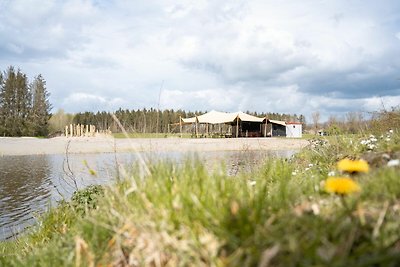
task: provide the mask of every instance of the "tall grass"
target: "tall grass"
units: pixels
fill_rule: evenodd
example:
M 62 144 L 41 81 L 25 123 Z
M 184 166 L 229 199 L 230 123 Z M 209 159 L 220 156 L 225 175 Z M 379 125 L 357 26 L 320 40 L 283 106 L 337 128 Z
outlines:
M 179 165 L 167 162 L 149 166 L 149 175 L 139 176 L 133 167 L 129 177 L 119 183 L 100 190 L 91 188 L 77 193 L 70 203 L 63 203 L 44 216 L 39 225 L 33 232 L 16 240 L 4 242 L 0 245 L 0 265 L 11 266 L 258 266 L 400 266 L 400 184 L 399 167 L 387 167 L 386 162 L 373 166 L 371 172 L 355 178 L 362 189 L 361 193 L 347 196 L 330 195 L 324 192 L 323 185 L 329 172 L 336 172 L 336 162 L 345 157 L 379 157 L 385 152 L 394 160 L 398 155 L 399 132 L 393 132 L 389 139 L 385 136 L 379 139 L 373 152 L 367 150 L 360 139 L 369 137 L 334 138 L 312 141 L 310 146 L 290 159 L 268 158 L 258 169 L 229 177 L 221 168 L 214 170 L 207 169 L 198 159 L 190 159 Z

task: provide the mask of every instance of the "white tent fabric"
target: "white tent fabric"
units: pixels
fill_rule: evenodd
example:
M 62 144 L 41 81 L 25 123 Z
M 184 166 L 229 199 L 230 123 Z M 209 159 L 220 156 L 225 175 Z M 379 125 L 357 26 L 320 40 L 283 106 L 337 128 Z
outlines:
M 182 122 L 186 124 L 186 123 L 190 124 L 188 123 L 195 123 L 196 121 L 196 117 L 191 117 L 193 118 L 182 118 Z
M 264 118 L 261 118 L 254 116 L 241 112 L 237 112 L 237 116 L 241 121 L 252 122 L 260 122 L 260 123 L 264 121 Z
M 198 116 L 197 117 L 199 123 L 208 123 L 213 124 L 226 123 L 233 122 L 236 118 L 235 114 L 222 112 L 214 111 L 215 110 L 211 111 L 202 115 Z
M 267 121 L 274 124 L 283 125 L 281 126 L 286 126 L 286 122 L 282 121 L 274 120 L 269 120 Z
M 260 122 L 260 123 L 264 121 L 264 118 L 261 118 L 247 114 L 242 112 L 237 112 L 231 113 L 219 112 L 214 110 L 209 112 L 202 115 L 197 116 L 190 118 L 182 118 L 182 122 L 185 123 L 196 123 L 196 119 L 198 123 L 221 124 L 219 123 L 233 123 L 238 117 L 241 121 L 252 122 Z

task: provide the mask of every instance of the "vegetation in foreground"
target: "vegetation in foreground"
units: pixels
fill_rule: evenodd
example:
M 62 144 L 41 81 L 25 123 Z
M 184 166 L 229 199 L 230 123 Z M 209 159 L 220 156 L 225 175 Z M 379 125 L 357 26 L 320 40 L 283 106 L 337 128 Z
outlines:
M 308 147 L 290 159 L 269 158 L 257 171 L 231 176 L 226 175 L 222 168 L 211 172 L 197 160 L 189 160 L 183 165 L 164 163 L 148 167 L 150 173 L 142 175 L 140 165 L 122 182 L 106 188 L 91 187 L 76 193 L 69 203 L 64 202 L 44 216 L 38 227 L 31 234 L 0 244 L 0 265 L 9 266 L 226 266 L 398 266 L 400 262 L 400 177 L 399 173 L 400 143 L 400 134 L 397 130 L 385 132 L 382 136 L 347 137 L 311 140 Z

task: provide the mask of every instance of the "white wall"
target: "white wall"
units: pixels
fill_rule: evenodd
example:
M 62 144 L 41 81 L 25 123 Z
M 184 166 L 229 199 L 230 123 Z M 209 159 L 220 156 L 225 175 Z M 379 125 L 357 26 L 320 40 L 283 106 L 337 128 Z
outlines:
M 301 138 L 302 136 L 302 125 L 300 124 L 287 124 L 286 127 L 286 137 L 293 138 Z

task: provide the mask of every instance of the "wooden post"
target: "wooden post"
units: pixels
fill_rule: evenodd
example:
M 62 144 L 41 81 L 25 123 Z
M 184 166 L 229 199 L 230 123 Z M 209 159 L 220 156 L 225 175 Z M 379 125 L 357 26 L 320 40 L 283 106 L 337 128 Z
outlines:
M 85 132 L 85 136 L 88 137 L 89 137 L 89 125 L 86 125 L 85 129 L 86 127 Z
M 68 137 L 68 127 L 66 124 L 65 129 L 65 136 Z
M 182 139 L 182 118 L 180 115 L 180 123 L 179 121 L 180 125 L 180 136 Z
M 74 125 L 70 124 L 70 136 L 73 137 L 74 135 L 73 126 Z
M 264 137 L 268 136 L 267 135 L 267 121 L 266 121 L 264 129 L 265 129 L 264 132 Z
M 197 118 L 196 116 L 195 123 L 195 128 L 196 138 L 198 138 L 198 123 Z
M 236 133 L 236 138 L 238 138 L 239 132 L 239 118 L 237 117 Z

